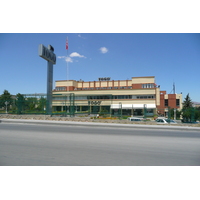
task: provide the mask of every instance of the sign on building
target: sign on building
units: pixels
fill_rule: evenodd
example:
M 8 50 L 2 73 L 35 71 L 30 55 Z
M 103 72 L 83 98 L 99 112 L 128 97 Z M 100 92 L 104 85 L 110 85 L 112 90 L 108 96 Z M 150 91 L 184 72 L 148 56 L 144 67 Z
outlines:
M 111 78 L 109 77 L 101 77 L 103 78 L 98 78 L 100 82 L 101 81 L 110 81 Z

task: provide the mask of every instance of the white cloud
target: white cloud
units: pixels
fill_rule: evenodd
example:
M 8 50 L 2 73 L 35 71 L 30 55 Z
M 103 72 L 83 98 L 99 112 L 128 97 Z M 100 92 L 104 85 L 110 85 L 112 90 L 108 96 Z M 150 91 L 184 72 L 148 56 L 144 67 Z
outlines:
M 75 61 L 71 58 L 76 57 L 83 58 L 87 58 L 83 55 L 78 54 L 80 53 L 74 52 L 72 53 L 68 56 L 57 56 L 58 59 L 63 59 L 67 62 L 69 62 L 73 63 Z M 75 62 L 77 62 L 76 59 Z
M 72 58 L 71 58 L 68 56 L 69 57 L 65 56 L 57 56 L 58 59 L 63 59 L 67 62 L 71 62 L 72 63 L 73 62 Z
M 78 34 L 79 39 L 80 38 L 85 39 L 85 37 L 82 37 L 81 34 Z
M 108 49 L 106 47 L 102 47 L 98 50 L 102 51 L 100 52 L 104 54 L 107 53 L 108 51 Z
M 83 55 L 78 54 L 80 53 L 74 52 L 70 54 L 70 57 L 79 57 L 82 58 L 80 57 L 87 58 Z
M 67 62 L 71 62 L 72 64 L 73 60 L 69 57 L 65 57 L 65 61 Z

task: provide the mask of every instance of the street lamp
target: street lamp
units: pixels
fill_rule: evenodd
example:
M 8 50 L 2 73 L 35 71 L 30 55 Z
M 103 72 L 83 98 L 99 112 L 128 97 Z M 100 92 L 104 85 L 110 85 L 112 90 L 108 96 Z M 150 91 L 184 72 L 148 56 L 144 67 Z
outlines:
M 7 113 L 7 108 L 8 102 L 7 101 L 5 102 L 6 108 L 6 115 Z
M 146 119 L 147 107 L 146 103 L 145 105 L 144 103 L 144 117 L 146 121 Z
M 176 108 L 174 108 L 174 120 L 176 120 Z
M 119 102 L 120 114 L 120 119 L 122 119 L 122 104 L 123 103 Z

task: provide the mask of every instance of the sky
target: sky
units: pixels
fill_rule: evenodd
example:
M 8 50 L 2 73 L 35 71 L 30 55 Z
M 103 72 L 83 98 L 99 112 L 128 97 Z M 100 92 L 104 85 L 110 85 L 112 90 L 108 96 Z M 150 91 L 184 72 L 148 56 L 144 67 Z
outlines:
M 53 88 L 55 88 L 55 80 L 72 80 L 97 81 L 99 77 L 109 77 L 113 80 L 131 80 L 132 77 L 151 76 L 155 76 L 156 84 L 160 86 L 161 90 L 166 90 L 168 94 L 172 92 L 174 82 L 177 94 L 182 92 L 184 98 L 188 93 L 193 101 L 200 102 L 200 96 L 199 89 L 200 81 L 199 77 L 200 71 L 200 34 L 196 33 L 102 33 L 1 33 L 0 36 L 0 64 L 1 68 L 0 93 L 7 89 L 13 95 L 19 93 L 23 94 L 42 93 L 46 93 L 47 81 L 47 61 L 38 56 L 38 48 L 40 43 L 47 47 L 49 44 L 53 46 L 57 59 L 56 63 L 53 68 Z M 66 41 L 68 37 L 68 50 L 66 50 Z

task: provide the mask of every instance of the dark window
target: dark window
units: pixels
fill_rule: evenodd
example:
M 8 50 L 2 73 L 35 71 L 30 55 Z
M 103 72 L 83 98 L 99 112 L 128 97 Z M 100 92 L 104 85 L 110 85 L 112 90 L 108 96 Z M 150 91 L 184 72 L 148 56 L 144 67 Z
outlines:
M 180 99 L 176 99 L 176 106 L 180 106 Z
M 165 99 L 165 106 L 168 106 L 168 99 Z

